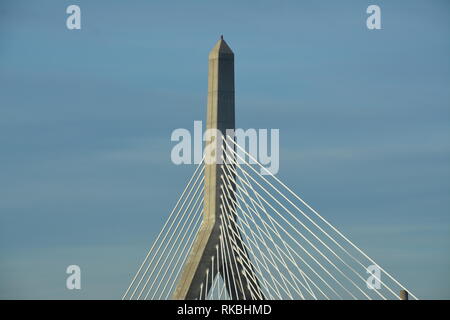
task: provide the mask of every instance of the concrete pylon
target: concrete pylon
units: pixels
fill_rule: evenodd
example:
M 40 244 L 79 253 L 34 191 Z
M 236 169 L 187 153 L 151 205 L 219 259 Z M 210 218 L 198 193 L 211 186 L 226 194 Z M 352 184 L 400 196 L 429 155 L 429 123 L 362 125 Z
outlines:
M 211 267 L 211 257 L 216 256 L 217 249 L 221 258 L 220 234 L 221 196 L 230 198 L 221 190 L 221 182 L 222 166 L 228 165 L 217 162 L 205 165 L 205 181 L 204 214 L 202 223 L 180 276 L 172 298 L 178 300 L 191 300 L 199 298 L 201 291 L 201 286 L 205 281 L 206 270 Z M 234 60 L 233 52 L 222 37 L 212 49 L 209 55 L 207 114 L 207 129 L 218 129 L 225 138 L 227 129 L 235 129 Z M 224 266 L 222 261 L 219 263 L 219 270 L 229 269 L 228 275 L 234 274 L 234 280 L 228 282 L 221 271 L 213 270 L 209 270 L 209 277 L 222 276 L 229 296 L 234 300 L 251 299 L 252 296 L 248 288 L 255 290 L 262 296 L 258 282 L 246 279 L 257 279 L 252 270 L 246 269 L 247 277 L 243 275 L 241 264 L 236 259 L 243 259 L 246 266 L 250 265 L 247 253 L 239 237 L 233 237 L 234 244 L 228 238 L 222 237 L 229 249 L 236 244 L 244 254 L 237 256 L 233 250 L 228 253 L 232 255 L 231 260 Z M 209 291 L 212 281 L 208 281 L 202 292 Z M 218 138 L 216 150 L 220 150 L 222 142 Z M 238 229 L 233 230 L 239 235 Z
M 408 294 L 408 292 L 407 291 L 402 289 L 401 291 L 400 289 L 400 300 L 407 300 L 409 299 Z

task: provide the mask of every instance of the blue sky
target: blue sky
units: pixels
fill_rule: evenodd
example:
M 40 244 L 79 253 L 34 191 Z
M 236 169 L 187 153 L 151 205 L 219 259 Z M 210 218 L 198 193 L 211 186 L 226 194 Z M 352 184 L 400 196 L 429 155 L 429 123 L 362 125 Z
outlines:
M 170 1 L 33 1 L 13 0 L 0 3 L 0 298 L 86 298 L 120 298 L 192 172 L 192 166 L 175 166 L 170 160 L 170 133 L 177 128 L 192 128 L 194 120 L 204 120 L 206 112 L 207 55 L 221 33 L 235 52 L 237 126 L 244 128 L 280 128 L 280 178 L 289 185 L 420 298 L 450 298 L 450 59 L 450 10 L 448 1 Z M 78 263 L 82 270 L 82 291 L 65 289 L 66 266 Z M 80 4 L 82 15 L 82 30 L 68 31 L 65 25 L 67 5 Z M 366 7 L 377 3 L 382 9 L 382 30 L 371 31 L 366 28 Z

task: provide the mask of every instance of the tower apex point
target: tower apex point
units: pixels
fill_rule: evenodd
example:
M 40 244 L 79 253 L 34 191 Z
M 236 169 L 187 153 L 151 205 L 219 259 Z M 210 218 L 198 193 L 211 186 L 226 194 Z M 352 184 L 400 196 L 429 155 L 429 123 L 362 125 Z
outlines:
M 231 49 L 225 41 L 223 35 L 221 35 L 219 40 L 217 41 L 215 45 L 210 52 L 209 57 L 210 58 L 217 57 L 215 56 L 221 55 L 219 56 L 226 55 L 233 55 L 233 53 Z

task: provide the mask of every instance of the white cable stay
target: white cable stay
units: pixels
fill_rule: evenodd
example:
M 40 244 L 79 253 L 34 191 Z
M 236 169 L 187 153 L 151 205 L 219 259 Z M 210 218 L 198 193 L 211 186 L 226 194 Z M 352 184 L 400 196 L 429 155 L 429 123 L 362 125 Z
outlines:
M 263 224 L 264 230 L 264 234 L 268 236 L 269 241 L 274 245 L 279 258 L 284 266 L 286 263 L 283 257 L 280 253 L 283 250 L 278 246 L 277 246 L 274 240 L 265 224 Z M 293 258 L 284 240 L 283 243 L 289 255 L 288 259 L 295 265 L 302 276 L 304 277 L 304 273 L 299 267 L 296 262 Z M 249 206 L 245 200 L 243 202 L 247 209 L 248 214 L 252 223 L 256 224 L 256 222 L 253 218 L 249 211 Z M 227 181 L 226 186 L 230 192 L 234 192 L 234 190 L 230 188 L 231 183 L 228 175 L 224 171 Z M 262 236 L 260 229 L 258 225 L 256 225 L 261 241 L 266 248 L 268 248 L 267 244 Z M 285 267 L 292 279 L 293 275 L 297 281 L 304 287 L 300 280 L 291 272 L 290 268 Z M 263 220 L 252 201 L 253 210 L 251 211 L 255 212 L 257 217 L 261 220 Z M 243 217 L 245 222 L 249 223 L 246 218 L 247 215 L 245 210 L 240 207 L 240 208 L 244 214 Z M 304 297 L 300 289 L 295 281 L 294 281 L 301 298 L 304 299 Z M 304 289 L 308 292 L 315 298 L 314 294 L 310 287 Z M 239 198 L 242 199 L 245 197 L 238 187 Z M 231 170 L 228 166 L 223 166 L 222 170 L 226 169 L 229 175 Z M 244 184 L 244 192 L 246 196 L 250 197 L 250 196 Z M 249 228 L 252 235 L 254 234 L 252 228 Z M 278 232 L 275 228 L 275 233 L 279 236 Z M 259 242 L 254 239 L 256 244 Z M 272 229 L 274 226 L 272 222 Z M 265 211 L 264 207 L 262 211 Z
M 278 275 L 283 279 L 287 280 L 279 269 L 276 263 L 277 262 L 271 262 L 269 261 L 271 264 L 276 270 Z M 235 221 L 233 220 L 232 219 L 233 222 L 237 227 L 241 233 L 246 234 L 244 230 L 241 226 L 237 225 Z M 289 290 L 288 292 L 286 288 L 280 285 L 281 288 L 289 295 L 290 299 L 293 299 L 291 294 Z M 283 263 L 281 259 L 277 256 L 275 256 L 279 262 L 283 265 Z M 248 229 L 252 232 L 253 232 L 251 226 L 247 225 Z M 284 265 L 285 269 L 287 270 L 289 269 L 287 265 L 285 263 Z M 293 289 L 296 290 L 296 288 L 289 282 L 288 282 Z M 253 244 L 253 240 L 249 239 L 249 242 Z M 268 248 L 269 252 L 273 252 L 270 248 L 269 246 Z M 266 258 L 266 256 L 263 252 L 262 256 Z M 261 240 L 258 236 L 255 237 L 258 237 L 258 241 L 262 241 Z M 295 280 L 296 278 L 298 282 L 298 278 L 294 275 Z M 260 226 L 256 225 L 257 229 L 258 228 Z M 280 284 L 277 280 L 276 283 Z M 248 237 L 247 234 L 246 237 Z M 245 245 L 248 246 L 248 244 Z
M 254 163 L 272 178 L 280 185 L 312 212 L 324 223 L 330 228 L 355 250 L 373 264 L 377 265 L 389 278 L 391 280 L 402 289 L 407 290 L 414 299 L 418 298 L 411 293 L 391 275 L 366 254 L 358 247 L 346 237 L 336 228 L 332 225 L 300 197 L 282 182 L 250 154 L 235 142 L 229 135 L 225 142 L 228 147 L 228 145 L 227 141 L 230 142 L 245 154 Z M 315 226 L 356 262 L 365 268 L 367 267 L 362 264 L 341 245 L 306 214 L 293 203 L 280 191 L 263 176 L 244 160 L 242 161 L 255 172 L 264 181 L 291 204 L 298 211 L 303 215 Z M 388 286 L 374 275 L 375 278 L 383 285 L 398 299 L 398 295 Z M 229 147 L 227 149 L 237 154 L 233 149 Z
M 296 261 L 293 257 L 290 248 L 286 243 L 279 233 L 276 227 L 270 219 L 269 221 L 275 233 L 275 235 L 281 238 L 284 248 L 288 254 L 288 260 L 293 263 L 293 264 L 302 277 L 303 280 L 308 288 L 304 288 L 313 298 L 317 300 L 317 298 L 311 288 L 307 279 L 306 280 L 307 276 L 299 266 Z M 250 187 L 250 191 L 255 195 L 258 202 L 261 208 L 263 213 L 267 216 L 268 214 L 266 210 L 250 182 L 245 175 L 238 178 L 244 178 L 247 183 Z M 283 256 L 279 253 L 283 252 L 283 249 L 277 246 L 274 238 L 270 235 L 270 241 L 276 246 L 277 252 L 282 259 L 284 264 L 285 262 Z M 254 201 L 250 201 L 256 215 L 258 219 L 263 220 L 263 217 L 259 213 L 254 203 Z M 243 188 L 246 196 L 251 198 L 251 196 L 244 183 Z M 289 268 L 289 274 L 295 277 L 302 287 L 303 285 L 300 280 L 297 279 Z M 264 229 L 269 236 L 270 234 L 269 229 L 263 224 Z M 244 196 L 240 189 L 238 189 L 238 192 L 243 199 Z M 247 210 L 249 207 L 245 201 L 244 200 Z M 253 219 L 251 219 L 253 223 L 257 222 Z M 302 293 L 301 298 L 305 299 Z M 226 167 L 229 174 L 230 170 Z M 298 286 L 296 287 L 300 290 Z
M 248 229 L 253 236 L 253 240 L 248 240 L 251 242 L 256 242 L 256 243 L 260 242 L 265 243 L 264 239 L 262 236 L 263 233 L 267 238 L 272 239 L 272 245 L 277 249 L 278 253 L 282 252 L 291 262 L 295 262 L 284 252 L 280 248 L 270 235 L 269 231 L 266 227 L 266 230 L 262 230 L 257 223 L 253 220 L 253 223 L 259 233 L 259 236 L 254 233 L 252 226 L 250 226 L 245 218 L 248 214 L 243 209 L 237 201 L 237 206 L 243 213 L 244 220 L 240 220 L 243 224 L 247 226 Z M 276 258 L 296 282 L 297 280 L 305 290 L 309 292 L 308 288 L 306 288 L 304 284 L 296 277 L 294 273 L 292 273 L 290 269 L 281 255 L 273 254 Z M 271 247 L 266 245 L 266 249 L 270 252 L 268 253 L 274 252 L 269 248 Z M 304 299 L 303 295 L 299 292 L 298 292 L 299 288 L 297 287 L 296 289 L 302 299 Z M 240 197 L 242 197 L 242 195 L 236 196 L 245 203 L 246 201 Z M 248 237 L 243 229 L 242 233 Z M 273 260 L 271 264 L 276 264 Z M 315 295 L 311 294 L 313 297 Z M 324 294 L 325 298 L 327 296 Z M 316 287 L 318 286 L 314 284 Z
M 281 226 L 278 222 L 276 222 L 278 226 L 282 228 L 290 239 L 291 238 L 303 251 L 308 254 L 308 256 L 314 260 L 339 286 L 343 289 L 354 299 L 356 298 L 337 278 L 326 268 L 310 253 L 299 243 L 297 239 L 296 239 L 288 232 L 283 228 Z M 327 262 L 333 266 L 339 273 L 343 274 L 341 270 L 333 263 L 313 244 L 300 232 L 297 230 L 295 228 L 284 216 L 269 203 L 266 199 L 262 198 L 263 201 L 283 220 L 294 230 L 306 241 L 323 257 L 327 260 Z M 236 186 L 239 188 L 239 185 Z
M 144 279 L 150 267 L 152 267 L 149 275 L 148 275 L 143 287 L 136 299 L 140 299 L 148 284 L 158 265 L 162 268 L 164 267 L 164 262 L 160 266 L 161 258 L 166 255 L 166 250 L 172 242 L 172 239 L 176 236 L 174 242 L 170 247 L 168 255 L 172 251 L 175 244 L 179 237 L 180 233 L 179 227 L 190 207 L 191 209 L 188 216 L 190 216 L 192 212 L 193 207 L 191 207 L 192 203 L 198 192 L 203 185 L 202 183 L 204 179 L 203 176 L 196 188 L 192 197 L 189 202 L 180 219 L 177 223 L 174 230 L 171 233 L 169 239 L 166 244 L 166 245 L 162 251 L 158 256 L 156 263 L 155 265 L 149 264 L 143 276 Z M 196 199 L 198 200 L 201 195 L 201 193 Z M 167 262 L 167 257 L 163 260 Z M 135 290 L 136 291 L 137 287 Z
M 392 295 L 399 300 L 397 288 L 407 289 L 402 285 L 295 193 L 243 148 L 236 143 L 233 138 L 227 136 L 222 145 L 222 164 L 217 174 L 217 185 L 220 195 L 217 226 L 220 234 L 215 250 L 209 258 L 197 299 L 225 299 L 229 298 L 258 299 L 340 299 L 364 297 L 368 299 L 378 298 L 387 299 Z M 126 290 L 122 299 L 169 299 L 180 277 L 204 218 L 204 179 L 205 166 L 204 157 L 195 170 Z M 383 282 L 375 273 L 370 276 L 381 284 L 383 290 L 369 290 L 367 283 L 367 268 L 370 264 L 378 266 L 386 277 Z M 418 298 L 407 290 L 412 298 Z
M 281 214 L 276 210 L 265 199 L 261 199 L 265 202 L 279 215 L 284 222 L 285 222 L 311 246 L 337 271 L 340 275 L 345 277 L 348 281 L 364 295 L 369 299 L 372 299 L 350 278 L 338 267 L 319 249 L 304 235 L 296 228 Z M 359 276 L 361 280 L 365 283 L 363 278 L 341 258 L 330 248 L 319 238 L 308 228 L 300 221 L 298 221 L 301 225 L 304 228 L 308 231 L 339 259 L 357 275 Z M 263 187 L 255 180 L 236 162 L 235 162 L 242 172 L 248 176 L 260 187 L 267 192 L 270 197 L 275 201 L 287 212 L 291 215 L 293 214 L 282 204 L 276 199 Z M 345 289 L 352 297 L 356 298 L 349 290 Z
M 181 211 L 183 208 L 199 178 L 201 177 L 203 180 L 203 175 L 202 175 L 204 167 L 203 159 L 198 165 L 192 176 L 189 180 L 186 186 L 164 225 L 157 237 L 153 243 L 146 256 L 132 280 L 129 286 L 121 299 L 126 299 L 130 292 L 133 287 L 135 287 L 130 296 L 129 299 L 132 299 L 140 285 L 143 279 L 154 259 L 157 255 L 161 248 L 164 243 L 167 245 L 165 241 L 167 237 L 177 220 Z M 142 271 L 142 270 L 147 263 L 147 261 L 148 265 L 140 279 L 136 284 L 136 281 Z M 149 256 L 153 253 L 150 263 L 148 262 Z M 181 201 L 183 203 L 179 206 Z M 158 248 L 155 250 L 156 246 Z
M 265 266 L 259 266 L 259 264 L 256 265 L 257 270 L 260 275 L 261 275 L 264 286 L 267 288 L 267 280 L 262 275 L 261 267 L 265 269 L 266 271 L 269 268 L 267 264 L 266 259 L 263 259 L 264 265 Z M 253 239 L 253 243 L 255 244 L 255 247 L 260 254 L 261 256 L 262 254 L 262 250 L 260 246 L 258 241 L 256 241 L 255 237 L 253 232 L 251 232 L 251 235 Z M 275 286 L 276 290 L 277 297 L 281 297 L 279 290 L 274 281 L 274 277 L 272 273 L 270 273 L 270 275 L 272 282 Z M 248 224 L 247 215 L 243 215 L 244 220 L 242 220 Z M 270 299 L 274 299 L 272 294 L 269 291 L 269 297 Z M 265 243 L 266 242 L 262 242 L 263 247 Z M 253 219 L 254 218 L 250 215 L 251 219 Z M 258 231 L 260 233 L 259 228 Z M 240 192 L 240 190 L 237 191 Z M 223 166 L 226 167 L 228 166 Z
M 189 221 L 189 225 L 187 226 L 186 231 L 180 232 L 183 236 L 179 243 L 176 247 L 176 251 L 171 255 L 171 260 L 167 263 L 163 263 L 163 266 L 165 266 L 165 271 L 162 277 L 158 278 L 158 276 L 154 277 L 159 279 L 159 283 L 157 288 L 155 290 L 151 299 L 153 299 L 158 291 L 161 284 L 165 282 L 165 284 L 158 298 L 159 300 L 164 293 L 164 292 L 170 280 L 173 276 L 179 261 L 184 255 L 185 249 L 190 249 L 192 244 L 190 240 L 194 234 L 198 231 L 198 228 L 192 228 L 192 225 L 196 216 L 195 224 L 196 226 L 202 217 L 203 197 L 202 199 L 198 204 L 196 208 L 192 220 L 188 217 L 185 221 Z M 149 289 L 145 299 L 147 299 L 150 292 L 155 284 L 152 284 Z M 167 279 L 166 280 L 166 276 L 169 270 L 172 270 Z M 173 260 L 177 257 L 177 260 L 174 264 Z M 189 235 L 186 241 L 185 240 L 187 235 Z M 200 195 L 203 196 L 202 192 Z

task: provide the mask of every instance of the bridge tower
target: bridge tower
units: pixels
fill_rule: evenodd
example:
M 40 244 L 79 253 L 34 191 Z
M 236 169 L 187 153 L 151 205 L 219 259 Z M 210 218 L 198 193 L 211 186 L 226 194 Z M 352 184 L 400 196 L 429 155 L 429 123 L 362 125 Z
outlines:
M 221 197 L 229 197 L 221 188 L 221 182 L 222 166 L 232 165 L 216 161 L 212 163 L 205 162 L 205 184 L 203 221 L 182 271 L 172 298 L 179 300 L 183 299 L 190 300 L 198 298 L 202 289 L 209 293 L 209 287 L 201 288 L 202 283 L 205 283 L 205 273 L 211 262 L 211 257 L 216 255 L 216 250 L 220 250 Z M 226 42 L 222 35 L 209 54 L 207 113 L 207 129 L 218 129 L 226 138 L 226 129 L 235 129 L 235 101 L 234 78 L 234 54 Z M 225 266 L 219 264 L 219 270 L 230 270 L 229 274 L 233 274 L 236 279 L 240 273 L 242 281 L 224 281 L 230 299 L 238 300 L 251 298 L 249 287 L 256 288 L 260 292 L 259 284 L 247 279 L 258 279 L 253 275 L 248 275 L 247 269 L 247 277 L 243 276 L 242 263 L 231 263 L 235 259 L 243 259 L 246 265 L 250 265 L 248 255 L 239 237 L 235 237 L 232 243 L 228 237 L 222 237 L 230 249 L 234 246 L 239 247 L 239 252 L 245 252 L 237 257 L 234 250 L 229 253 L 234 255 Z M 225 280 L 225 276 L 221 271 L 211 270 L 210 277 L 221 276 Z M 218 138 L 216 142 L 216 151 L 221 150 L 221 145 L 226 145 Z M 236 234 L 239 234 L 239 230 L 235 229 Z M 207 281 L 206 286 L 211 284 Z

